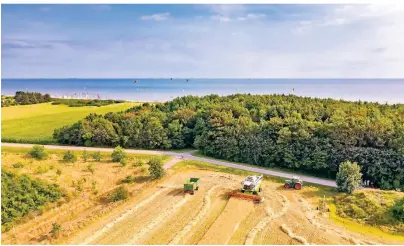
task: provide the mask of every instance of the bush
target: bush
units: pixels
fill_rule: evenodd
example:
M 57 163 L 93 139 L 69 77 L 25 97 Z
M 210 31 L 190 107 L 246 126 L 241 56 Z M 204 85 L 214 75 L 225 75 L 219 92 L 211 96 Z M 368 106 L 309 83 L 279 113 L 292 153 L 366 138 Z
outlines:
M 404 198 L 402 199 L 397 201 L 391 209 L 392 214 L 393 216 L 397 221 L 404 222 Z
M 64 162 L 68 162 L 73 163 L 77 161 L 77 158 L 73 151 L 68 150 L 68 151 L 64 153 L 63 160 Z
M 157 157 L 153 157 L 148 163 L 149 167 L 149 172 L 152 179 L 158 179 L 164 176 L 165 175 L 165 171 L 162 165 L 162 163 L 161 159 Z
M 102 157 L 101 153 L 99 152 L 101 151 L 98 151 L 93 153 L 93 157 L 94 161 L 101 161 Z
M 36 168 L 34 173 L 37 174 L 43 174 L 48 172 L 49 171 L 49 167 L 44 165 L 41 165 Z
M 137 160 L 135 164 L 135 166 L 139 167 L 143 166 L 143 162 L 141 160 Z
M 52 230 L 50 232 L 52 236 L 52 237 L 56 237 L 58 233 L 61 229 L 61 225 L 57 224 L 58 223 L 53 223 L 52 226 Z
M 114 202 L 127 199 L 128 195 L 128 191 L 124 186 L 120 186 L 114 190 L 113 191 L 110 196 L 108 200 L 111 202 Z
M 87 166 L 87 170 L 93 174 L 94 174 L 95 170 L 93 163 L 92 163 Z
M 56 173 L 59 177 L 62 173 L 61 169 L 57 169 L 56 172 Z
M 113 162 L 120 162 L 126 158 L 126 154 L 124 150 L 124 149 L 119 146 L 117 146 L 114 150 L 111 155 L 111 158 Z
M 14 168 L 23 168 L 24 166 L 25 165 L 21 162 L 18 162 L 14 164 L 11 166 Z
M 367 217 L 367 215 L 365 211 L 361 208 L 358 206 L 354 204 L 352 204 L 350 205 L 353 217 L 356 218 L 361 219 Z
M 336 177 L 337 189 L 341 192 L 346 192 L 350 194 L 351 194 L 359 187 L 361 180 L 362 174 L 360 171 L 360 166 L 356 163 L 351 163 L 350 161 L 346 161 L 346 162 L 341 163 L 339 167 L 339 172 L 338 172 Z
M 89 154 L 85 149 L 82 154 L 82 159 L 84 162 L 88 162 L 87 161 L 89 158 Z
M 134 183 L 135 182 L 135 178 L 131 176 L 128 176 L 120 182 L 125 183 Z
M 127 161 L 124 157 L 124 159 L 121 159 L 120 162 L 121 166 L 123 167 L 127 165 Z
M 45 153 L 45 149 L 44 146 L 38 145 L 34 145 L 30 151 L 29 150 L 29 155 L 33 158 L 37 159 L 38 160 L 42 160 L 46 159 L 48 155 L 46 151 Z

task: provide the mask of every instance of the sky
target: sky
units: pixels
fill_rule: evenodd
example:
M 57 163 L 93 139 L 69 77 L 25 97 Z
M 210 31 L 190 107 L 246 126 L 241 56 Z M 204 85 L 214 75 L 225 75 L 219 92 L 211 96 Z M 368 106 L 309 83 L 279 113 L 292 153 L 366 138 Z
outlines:
M 92 5 L 39 5 L 3 5 L 1 12 L 1 58 L 2 78 L 209 78 L 404 78 L 404 5 L 282 5 L 278 4 L 228 5 Z

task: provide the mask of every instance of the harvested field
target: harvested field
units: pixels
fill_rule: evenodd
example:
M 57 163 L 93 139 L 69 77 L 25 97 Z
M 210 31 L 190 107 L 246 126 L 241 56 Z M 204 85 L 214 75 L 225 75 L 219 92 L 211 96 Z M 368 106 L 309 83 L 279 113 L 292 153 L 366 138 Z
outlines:
M 156 183 L 148 181 L 139 186 L 127 201 L 115 205 L 79 228 L 75 226 L 62 226 L 65 233 L 58 239 L 50 242 L 60 244 L 173 244 L 286 244 L 390 244 L 404 244 L 404 239 L 389 239 L 378 236 L 351 232 L 339 225 L 334 224 L 328 217 L 320 214 L 316 209 L 317 203 L 319 198 L 313 187 L 306 187 L 300 191 L 282 189 L 281 184 L 268 180 L 264 180 L 262 195 L 265 199 L 263 203 L 255 204 L 251 201 L 228 197 L 228 192 L 239 188 L 240 183 L 245 177 L 189 167 L 185 169 L 168 170 L 168 176 Z M 193 195 L 183 193 L 183 182 L 190 177 L 199 177 L 201 181 L 199 190 Z M 82 204 L 76 201 L 74 207 L 86 207 L 89 212 L 101 204 L 87 202 Z M 45 214 L 37 218 L 40 223 L 49 223 L 56 217 Z M 60 214 L 74 212 L 74 208 L 64 207 L 66 204 L 58 208 Z M 42 243 L 38 239 L 23 243 Z M 7 238 L 11 238 L 11 232 L 7 232 Z M 14 243 L 10 239 L 6 243 Z

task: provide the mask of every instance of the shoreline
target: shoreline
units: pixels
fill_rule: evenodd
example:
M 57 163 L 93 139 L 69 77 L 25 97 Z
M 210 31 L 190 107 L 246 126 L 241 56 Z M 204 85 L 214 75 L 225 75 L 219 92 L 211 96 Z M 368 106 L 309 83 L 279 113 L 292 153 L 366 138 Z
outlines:
M 352 100 L 341 98 L 322 97 L 316 96 L 299 95 L 291 93 L 287 94 L 286 93 L 282 94 L 277 93 L 267 94 L 245 93 L 236 93 L 221 95 L 213 93 L 205 95 L 196 95 L 191 93 L 186 95 L 180 96 L 171 96 L 169 100 L 159 100 L 161 101 L 153 100 L 131 100 L 115 98 L 102 99 L 92 98 L 82 98 L 65 96 L 61 97 L 62 96 L 53 95 L 49 93 L 40 93 L 43 94 L 50 94 L 51 98 L 58 99 L 84 100 L 98 100 L 102 101 L 111 100 L 118 100 L 130 103 L 163 103 L 171 101 L 179 97 L 189 96 L 202 97 L 209 95 L 217 95 L 222 97 L 239 94 L 243 95 L 249 94 L 255 96 L 255 95 L 262 96 L 280 95 L 289 96 L 294 96 L 298 97 L 314 99 L 323 100 L 332 100 L 357 103 L 359 102 L 364 103 L 373 103 L 381 105 L 385 104 L 390 105 L 403 105 L 404 101 L 402 102 L 392 102 L 384 101 L 386 102 L 366 100 L 360 99 Z M 16 95 L 9 95 L 3 94 L 0 96 L 13 97 Z

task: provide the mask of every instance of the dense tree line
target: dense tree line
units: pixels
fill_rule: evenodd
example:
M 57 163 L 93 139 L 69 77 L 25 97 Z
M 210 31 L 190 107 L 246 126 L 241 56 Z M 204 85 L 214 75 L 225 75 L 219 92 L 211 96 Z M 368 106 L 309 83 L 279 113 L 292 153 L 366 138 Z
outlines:
M 385 189 L 404 188 L 404 104 L 391 105 L 363 102 L 350 102 L 338 100 L 279 95 L 248 95 L 237 94 L 224 97 L 213 95 L 202 97 L 189 96 L 178 98 L 170 102 L 153 104 L 145 103 L 120 113 L 109 113 L 104 116 L 91 114 L 84 119 L 70 126 L 66 126 L 55 130 L 54 137 L 59 143 L 92 146 L 117 146 L 154 149 L 175 149 L 193 146 L 198 148 L 203 154 L 232 161 L 243 162 L 266 167 L 279 167 L 310 172 L 334 178 L 341 162 L 348 161 L 359 163 L 364 179 L 371 180 L 375 185 Z
M 59 104 L 67 105 L 70 107 L 75 107 L 94 106 L 98 106 L 96 107 L 104 106 L 116 103 L 121 103 L 125 101 L 121 100 L 107 100 L 89 99 L 53 99 L 52 105 L 61 105 Z
M 41 93 L 35 92 L 29 92 L 17 91 L 14 97 L 15 104 L 18 105 L 24 105 L 35 104 L 39 103 L 50 102 L 51 100 L 51 98 L 49 94 L 46 94 L 42 95 Z
M 41 207 L 47 203 L 56 201 L 64 195 L 57 185 L 53 184 L 48 184 L 39 180 L 30 178 L 28 175 L 17 175 L 2 169 L 1 174 L 2 181 L 1 182 L 1 211 L 2 209 L 1 215 L 2 231 L 9 230 L 12 223 L 26 215 L 32 211 L 41 209 Z

